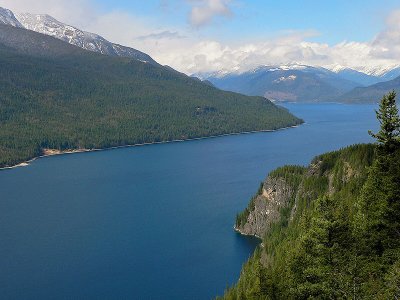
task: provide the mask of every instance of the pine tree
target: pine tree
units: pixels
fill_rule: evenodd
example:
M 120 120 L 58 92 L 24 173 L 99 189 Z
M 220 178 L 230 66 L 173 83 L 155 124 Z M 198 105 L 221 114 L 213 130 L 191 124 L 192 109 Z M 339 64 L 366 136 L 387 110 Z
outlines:
M 382 98 L 377 116 L 381 126 L 380 131 L 376 134 L 369 133 L 377 140 L 378 148 L 376 159 L 370 169 L 368 177 L 361 193 L 359 211 L 355 226 L 359 228 L 361 234 L 358 238 L 359 243 L 357 249 L 360 258 L 364 261 L 362 271 L 364 279 L 363 293 L 377 296 L 380 292 L 378 287 L 383 286 L 382 279 L 396 260 L 400 259 L 400 152 L 400 120 L 395 100 L 396 94 L 392 92 Z M 397 282 L 392 277 L 391 282 Z
M 393 91 L 383 97 L 380 103 L 379 110 L 375 112 L 378 120 L 379 120 L 381 127 L 379 132 L 375 134 L 370 131 L 369 130 L 369 134 L 376 139 L 381 148 L 386 152 L 393 152 L 397 148 L 399 144 L 400 128 L 400 121 L 398 109 L 396 105 L 396 93 Z

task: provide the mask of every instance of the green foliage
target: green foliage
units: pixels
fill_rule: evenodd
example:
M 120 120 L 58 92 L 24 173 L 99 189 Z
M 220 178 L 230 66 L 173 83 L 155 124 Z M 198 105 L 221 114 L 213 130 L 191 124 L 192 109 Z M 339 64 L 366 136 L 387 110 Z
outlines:
M 271 130 L 302 123 L 285 109 L 276 106 L 262 97 L 249 97 L 229 92 L 221 91 L 200 81 L 158 65 L 144 63 L 131 59 L 110 57 L 84 51 L 60 41 L 31 32 L 10 28 L 3 26 L 0 31 L 9 30 L 12 42 L 18 39 L 24 34 L 20 42 L 24 51 L 0 44 L 0 167 L 9 166 L 40 155 L 44 147 L 61 150 L 84 148 L 104 148 L 116 146 L 194 138 L 231 133 L 262 130 Z M 43 44 L 50 46 L 43 48 Z
M 219 297 L 215 298 L 217 299 L 240 300 L 245 299 L 243 300 L 260 299 L 269 299 L 263 297 L 261 282 L 265 275 L 265 271 L 260 262 L 260 257 L 261 253 L 260 249 L 257 249 L 250 260 L 243 265 L 243 267 L 240 278 L 235 288 L 229 288 L 227 289 L 223 298 Z
M 305 168 L 301 166 L 291 165 L 287 165 L 289 166 L 284 166 L 276 169 L 269 174 L 270 177 L 277 177 L 284 178 L 285 182 L 297 188 L 301 180 L 302 176 L 305 172 Z
M 400 299 L 400 260 L 397 260 L 389 270 L 385 278 L 385 290 L 383 294 L 383 298 L 386 299 Z
M 396 105 L 396 93 L 393 91 L 383 97 L 380 103 L 379 109 L 380 110 L 376 111 L 377 118 L 381 126 L 380 131 L 376 134 L 369 132 L 377 141 L 379 145 L 384 151 L 389 152 L 395 150 L 400 142 L 400 118 L 398 113 L 398 109 Z
M 291 217 L 287 223 L 288 212 L 281 212 L 281 220 L 273 225 L 263 241 L 264 248 L 259 248 L 255 255 L 245 264 L 238 284 L 226 291 L 225 299 L 400 299 L 400 144 L 398 140 L 398 130 L 399 116 L 394 101 L 395 94 L 391 93 L 383 98 L 377 116 L 381 124 L 380 133 L 372 135 L 378 139 L 378 145 L 356 145 L 316 157 L 306 172 L 297 171 L 301 175 L 300 183 L 296 180 L 291 182 L 296 192 L 296 201 L 290 208 Z M 273 176 L 287 177 L 285 170 L 293 169 L 291 166 L 271 172 Z
M 398 294 L 398 263 L 400 250 L 398 233 L 400 216 L 395 205 L 391 210 L 376 214 L 378 219 L 390 216 L 390 220 L 383 222 L 391 227 L 384 229 L 382 222 L 375 226 L 371 215 L 365 215 L 365 206 L 361 200 L 365 192 L 373 198 L 376 194 L 364 190 L 373 176 L 380 175 L 373 169 L 378 159 L 372 145 L 356 145 L 341 150 L 325 154 L 315 158 L 312 165 L 307 169 L 288 167 L 275 170 L 269 175 L 290 178 L 289 174 L 297 173 L 300 179 L 291 181 L 296 191 L 296 201 L 289 209 L 281 211 L 281 220 L 273 225 L 263 241 L 263 245 L 244 267 L 238 284 L 227 290 L 225 299 L 392 299 L 386 296 Z M 400 161 L 400 155 L 391 159 L 391 168 L 385 175 L 391 174 L 386 180 L 388 188 L 381 192 L 386 195 L 400 195 L 398 184 L 400 168 L 393 164 L 394 160 Z M 372 241 L 376 239 L 380 240 L 383 246 L 380 253 Z M 254 291 L 251 297 L 246 294 L 247 290 Z M 382 180 L 378 184 L 382 189 Z M 374 234 L 372 228 L 378 228 Z M 369 238 L 369 234 L 373 235 L 374 239 Z M 292 172 L 284 172 L 285 169 Z

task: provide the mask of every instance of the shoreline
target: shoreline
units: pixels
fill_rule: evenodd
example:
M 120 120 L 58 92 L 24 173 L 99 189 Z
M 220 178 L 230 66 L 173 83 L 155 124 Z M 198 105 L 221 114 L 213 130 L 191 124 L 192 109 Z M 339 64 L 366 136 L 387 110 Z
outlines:
M 33 162 L 38 159 L 43 158 L 54 156 L 72 154 L 90 152 L 104 151 L 125 148 L 145 146 L 152 145 L 174 143 L 194 141 L 208 139 L 230 136 L 249 134 L 257 133 L 270 132 L 274 132 L 298 127 L 306 123 L 304 121 L 303 123 L 272 130 L 270 129 L 266 130 L 262 130 L 239 132 L 231 133 L 216 135 L 184 139 L 179 139 L 156 142 L 140 143 L 102 148 L 84 149 L 86 148 L 78 149 L 59 150 L 55 149 L 43 149 L 44 154 L 25 161 L 19 163 L 15 165 L 6 167 L 1 167 L 0 170 L 1 171 L 13 169 L 21 167 L 27 167 Z
M 254 237 L 261 240 L 262 242 L 262 238 L 256 234 L 249 234 L 245 233 L 239 229 L 235 226 L 233 226 L 234 231 L 240 234 L 240 235 Z

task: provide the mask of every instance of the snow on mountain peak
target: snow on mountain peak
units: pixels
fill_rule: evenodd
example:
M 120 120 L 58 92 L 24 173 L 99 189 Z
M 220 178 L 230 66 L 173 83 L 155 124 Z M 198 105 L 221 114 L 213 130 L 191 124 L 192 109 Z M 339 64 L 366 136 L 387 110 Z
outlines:
M 112 49 L 112 44 L 103 38 L 97 35 L 85 32 L 72 26 L 60 22 L 54 18 L 48 15 L 37 15 L 26 13 L 19 13 L 14 15 L 23 26 L 27 29 L 51 36 L 65 41 L 69 43 L 85 49 L 87 50 L 99 52 L 103 54 L 108 54 L 107 52 L 108 48 Z
M 327 70 L 328 69 L 335 73 L 339 73 L 341 71 L 348 69 L 348 68 L 339 64 L 335 64 L 333 65 L 327 66 Z
M 373 76 L 381 77 L 383 76 L 394 69 L 399 68 L 400 64 L 393 65 L 369 66 L 360 66 L 348 67 L 338 64 L 333 64 L 335 65 L 330 65 L 325 67 L 333 72 L 338 73 L 345 70 L 351 70 Z
M 11 11 L 0 7 L 0 23 L 13 26 L 27 29 L 59 39 L 89 51 L 98 52 L 105 55 L 114 56 L 119 56 L 132 58 L 142 62 L 157 64 L 150 56 L 135 49 L 112 43 L 97 34 L 86 32 L 70 25 L 65 24 L 48 15 L 44 14 L 16 13 L 15 14 Z
M 275 83 L 285 82 L 288 81 L 292 81 L 296 80 L 297 76 L 295 75 L 288 75 L 290 76 L 286 77 L 283 76 L 273 81 Z
M 9 10 L 4 8 L 0 7 L 0 24 L 10 25 L 16 27 L 23 28 L 23 26 L 16 18 L 12 11 Z
M 261 71 L 273 72 L 277 71 L 281 71 L 300 70 L 305 70 L 318 69 L 322 69 L 324 68 L 313 67 L 311 66 L 294 63 L 290 64 L 275 65 L 265 66 L 261 66 L 254 69 L 248 72 L 253 72 L 253 73 Z M 246 72 L 242 72 L 242 73 L 246 73 Z

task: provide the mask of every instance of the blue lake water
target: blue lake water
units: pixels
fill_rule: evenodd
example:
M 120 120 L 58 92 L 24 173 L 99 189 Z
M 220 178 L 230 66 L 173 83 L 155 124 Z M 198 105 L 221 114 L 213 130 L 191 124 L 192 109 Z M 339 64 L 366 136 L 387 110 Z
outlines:
M 2 299 L 211 299 L 237 280 L 242 266 L 259 242 L 255 239 L 241 236 L 232 230 L 236 213 L 246 207 L 247 203 L 269 171 L 285 164 L 307 164 L 315 155 L 351 144 L 371 141 L 366 130 L 378 128 L 372 105 L 308 104 L 285 104 L 287 108 L 307 122 L 297 128 L 282 131 L 231 136 L 187 142 L 127 148 L 107 151 L 59 156 L 36 160 L 29 167 L 0 171 L 0 294 Z

